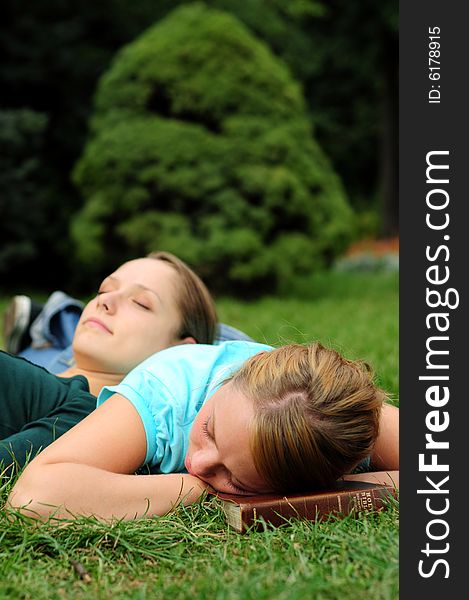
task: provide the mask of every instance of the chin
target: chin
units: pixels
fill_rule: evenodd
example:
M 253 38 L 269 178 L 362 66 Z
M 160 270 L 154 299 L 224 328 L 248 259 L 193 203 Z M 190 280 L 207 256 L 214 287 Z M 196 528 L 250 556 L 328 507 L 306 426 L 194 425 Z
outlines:
M 93 351 L 93 348 L 90 348 L 90 343 L 86 347 L 85 351 L 82 351 L 80 347 L 74 347 L 74 354 L 76 365 L 87 369 L 99 372 L 115 372 L 114 364 L 110 360 L 109 354 Z

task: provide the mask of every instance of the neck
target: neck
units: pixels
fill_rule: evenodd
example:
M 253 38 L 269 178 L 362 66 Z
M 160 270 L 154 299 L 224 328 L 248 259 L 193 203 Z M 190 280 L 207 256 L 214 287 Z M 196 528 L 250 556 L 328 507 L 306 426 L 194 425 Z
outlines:
M 59 374 L 60 377 L 71 377 L 77 375 L 82 375 L 88 380 L 90 391 L 96 397 L 104 386 L 118 385 L 126 375 L 122 373 L 111 373 L 86 369 L 78 366 L 74 366 Z

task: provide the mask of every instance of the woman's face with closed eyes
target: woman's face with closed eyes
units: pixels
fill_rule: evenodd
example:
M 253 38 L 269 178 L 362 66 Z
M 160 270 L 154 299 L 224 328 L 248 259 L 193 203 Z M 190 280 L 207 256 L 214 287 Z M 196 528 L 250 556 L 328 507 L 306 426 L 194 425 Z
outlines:
M 178 335 L 181 325 L 181 318 L 176 305 L 178 290 L 178 274 L 168 263 L 154 258 L 142 258 L 125 263 L 103 281 L 99 288 L 97 296 L 88 303 L 83 311 L 74 336 L 73 349 L 77 364 L 86 369 L 125 374 L 149 356 L 161 350 L 177 344 L 194 342 L 193 338 L 180 339 Z
M 200 478 L 218 491 L 242 495 L 267 493 L 272 491 L 256 469 L 250 447 L 249 426 L 254 414 L 252 402 L 229 381 L 220 387 L 205 403 L 197 415 L 190 432 L 189 445 L 185 461 L 186 468 L 189 473 Z

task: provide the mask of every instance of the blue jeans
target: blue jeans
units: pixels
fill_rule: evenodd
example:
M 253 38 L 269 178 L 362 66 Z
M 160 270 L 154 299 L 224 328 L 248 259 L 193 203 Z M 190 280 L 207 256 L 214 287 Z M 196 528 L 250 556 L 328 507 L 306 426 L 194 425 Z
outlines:
M 44 367 L 54 374 L 60 373 L 71 367 L 74 363 L 72 347 L 73 336 L 83 308 L 83 303 L 60 291 L 55 291 L 48 299 L 41 312 L 30 327 L 31 345 L 19 354 L 33 363 Z M 220 322 L 214 344 L 230 340 L 243 340 L 254 341 L 242 331 Z

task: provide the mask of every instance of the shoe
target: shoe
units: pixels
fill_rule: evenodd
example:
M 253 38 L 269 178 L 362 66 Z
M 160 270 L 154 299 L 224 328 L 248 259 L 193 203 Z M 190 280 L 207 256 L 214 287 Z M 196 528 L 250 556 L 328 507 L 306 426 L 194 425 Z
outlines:
M 29 327 L 41 309 L 39 305 L 32 301 L 30 297 L 25 295 L 18 295 L 13 297 L 5 313 L 3 335 L 7 352 L 13 354 L 17 354 L 29 345 L 30 341 L 29 332 Z

